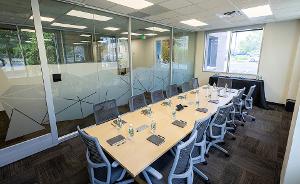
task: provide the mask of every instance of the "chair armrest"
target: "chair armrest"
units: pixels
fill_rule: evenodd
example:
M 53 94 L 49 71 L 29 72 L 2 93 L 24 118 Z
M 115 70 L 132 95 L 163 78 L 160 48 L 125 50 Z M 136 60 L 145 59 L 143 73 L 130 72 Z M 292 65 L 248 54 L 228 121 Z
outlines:
M 150 166 L 148 167 L 144 170 L 153 176 L 157 179 L 159 180 L 163 178 L 161 177 L 163 177 L 161 173 L 160 173 L 152 167 Z
M 212 125 L 219 128 L 223 128 L 224 126 L 225 123 L 226 124 L 226 120 L 224 124 L 221 125 L 216 124 Z
M 104 163 L 95 163 L 91 161 L 89 157 L 88 152 L 86 154 L 86 158 L 89 165 L 90 166 L 93 168 L 105 167 L 108 166 Z
M 120 164 L 116 161 L 115 161 L 110 165 L 114 168 L 115 168 L 119 166 Z

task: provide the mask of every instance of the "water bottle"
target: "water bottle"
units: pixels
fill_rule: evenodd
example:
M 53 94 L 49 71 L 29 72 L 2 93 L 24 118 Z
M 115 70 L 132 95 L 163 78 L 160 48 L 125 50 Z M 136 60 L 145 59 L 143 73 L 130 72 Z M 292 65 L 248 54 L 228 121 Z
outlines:
M 128 129 L 129 139 L 132 139 L 134 135 L 134 129 L 132 124 L 130 124 Z
M 152 134 L 155 134 L 156 128 L 156 122 L 153 120 L 151 123 L 151 130 Z

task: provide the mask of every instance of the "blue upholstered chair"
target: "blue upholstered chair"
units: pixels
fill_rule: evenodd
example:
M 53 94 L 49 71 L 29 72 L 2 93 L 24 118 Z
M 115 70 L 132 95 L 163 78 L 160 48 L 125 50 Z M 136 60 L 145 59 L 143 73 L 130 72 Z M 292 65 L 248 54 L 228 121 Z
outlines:
M 151 99 L 151 103 L 155 103 L 159 101 L 161 101 L 165 99 L 165 97 L 163 93 L 163 90 L 155 90 L 157 91 L 153 91 L 150 93 Z
M 129 107 L 131 112 L 143 107 L 147 106 L 146 100 L 144 95 L 143 93 L 141 94 L 130 97 L 129 102 Z
M 96 124 L 100 124 L 107 121 L 115 118 L 118 117 L 119 114 L 117 104 L 115 99 L 106 101 L 96 104 L 93 105 L 95 120 Z
M 123 180 L 125 176 L 126 172 L 126 170 L 120 166 L 118 162 L 115 161 L 109 157 L 106 156 L 102 149 L 100 144 L 99 143 L 97 138 L 90 136 L 83 131 L 78 126 L 77 128 L 79 135 L 85 144 L 87 148 L 86 154 L 86 158 L 88 163 L 88 171 L 90 179 L 91 184 L 107 184 L 121 182 L 125 184 L 126 183 L 131 183 L 134 181 L 133 179 Z
M 246 96 L 244 93 L 245 99 L 243 101 L 243 109 L 244 109 L 246 110 L 242 112 L 242 118 L 245 123 L 246 119 L 247 116 L 247 120 L 249 118 L 251 118 L 252 121 L 255 121 L 255 117 L 251 115 L 249 115 L 249 110 L 253 109 L 253 100 L 252 96 L 256 87 L 256 85 L 252 85 L 254 86 L 251 86 Z

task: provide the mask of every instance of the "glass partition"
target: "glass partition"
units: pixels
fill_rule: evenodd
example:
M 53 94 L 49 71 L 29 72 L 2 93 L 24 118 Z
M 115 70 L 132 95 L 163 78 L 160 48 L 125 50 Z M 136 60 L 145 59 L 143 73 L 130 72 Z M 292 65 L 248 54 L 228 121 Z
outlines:
M 174 29 L 173 38 L 174 38 L 173 49 L 173 79 L 172 83 L 180 85 L 184 82 L 190 81 L 194 76 L 194 72 L 195 52 L 195 42 L 196 36 L 194 32 L 189 32 L 177 29 Z
M 133 19 L 132 22 L 132 35 L 132 58 L 133 72 L 133 94 L 136 95 L 142 93 L 160 89 L 165 89 L 169 83 L 170 69 L 170 42 L 171 32 L 170 28 L 163 26 L 155 24 Z
M 50 131 L 44 87 L 41 69 L 34 26 L 31 18 L 32 14 L 30 0 L 24 0 L 22 1 L 14 0 L 0 2 L 0 61 L 0 149 L 9 146 L 49 133 Z
M 51 75 L 51 85 L 53 93 L 54 107 L 57 121 L 58 135 L 62 136 L 75 131 L 78 125 L 82 128 L 95 124 L 93 108 L 93 105 L 111 99 L 116 99 L 121 112 L 126 112 L 128 108 L 123 108 L 128 102 L 130 95 L 129 65 L 128 54 L 128 41 L 126 36 L 120 33 L 128 31 L 128 18 L 86 8 L 80 7 L 65 3 L 48 0 L 42 0 L 40 3 L 40 11 L 42 17 L 50 19 L 52 21 L 42 21 L 44 35 L 52 35 L 48 45 L 45 40 L 49 66 Z

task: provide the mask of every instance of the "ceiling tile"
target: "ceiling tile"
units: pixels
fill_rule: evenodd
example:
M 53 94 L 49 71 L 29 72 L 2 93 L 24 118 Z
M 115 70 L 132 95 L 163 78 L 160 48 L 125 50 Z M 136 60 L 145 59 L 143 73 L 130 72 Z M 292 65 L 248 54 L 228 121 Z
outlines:
M 100 0 L 102 1 L 96 0 L 87 0 L 83 2 L 85 3 L 83 4 L 86 4 L 92 6 L 98 7 L 100 8 L 107 9 L 116 5 L 117 4 L 107 1 Z
M 196 5 L 192 5 L 188 6 L 174 10 L 177 12 L 183 15 L 187 15 L 199 12 L 204 11 L 202 8 Z
M 138 11 L 132 8 L 127 7 L 119 5 L 115 5 L 115 6 L 109 8 L 109 10 L 120 13 L 125 14 L 127 14 L 132 13 Z
M 160 3 L 158 4 L 169 9 L 173 10 L 187 6 L 192 5 L 192 3 L 185 0 L 168 0 L 168 1 Z
M 128 15 L 135 17 L 142 18 L 150 16 L 149 14 L 142 12 L 138 11 L 138 12 L 129 13 Z
M 166 12 L 170 11 L 170 9 L 163 7 L 159 5 L 154 5 L 149 7 L 148 7 L 141 10 L 139 11 L 152 15 L 157 15 L 162 13 L 166 13 Z

